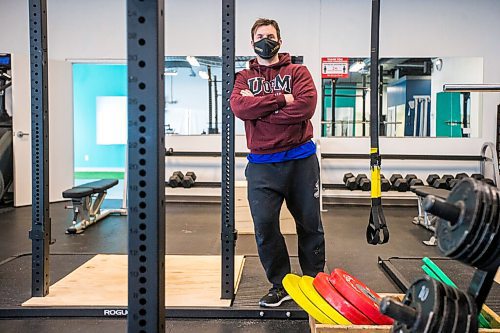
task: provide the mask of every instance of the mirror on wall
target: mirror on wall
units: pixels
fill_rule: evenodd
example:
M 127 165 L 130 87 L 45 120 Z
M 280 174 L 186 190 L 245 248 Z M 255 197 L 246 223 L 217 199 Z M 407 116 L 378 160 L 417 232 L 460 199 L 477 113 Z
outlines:
M 167 56 L 165 60 L 165 134 L 170 135 L 197 135 L 220 134 L 221 130 L 222 104 L 221 94 L 222 84 L 222 58 L 217 56 Z M 238 56 L 235 63 L 236 71 L 240 71 L 248 66 L 248 61 L 254 57 Z M 243 123 L 237 119 L 235 134 L 244 134 Z
M 165 66 L 165 133 L 169 135 L 204 135 L 221 133 L 222 101 L 221 93 L 222 89 L 222 59 L 218 56 L 166 56 Z M 236 72 L 249 67 L 250 60 L 256 56 L 235 56 L 235 63 Z M 235 134 L 244 136 L 244 123 L 236 117 L 235 122 Z M 292 56 L 292 63 L 302 63 L 304 58 L 300 56 Z
M 483 83 L 483 59 L 478 57 L 430 57 L 428 58 L 381 58 L 379 65 L 379 103 L 380 135 L 391 137 L 478 137 L 481 120 L 481 93 L 463 93 L 443 92 L 443 84 L 458 83 Z M 360 58 L 330 57 L 322 59 L 322 110 L 321 125 L 323 137 L 361 137 L 369 135 L 370 119 L 370 58 Z

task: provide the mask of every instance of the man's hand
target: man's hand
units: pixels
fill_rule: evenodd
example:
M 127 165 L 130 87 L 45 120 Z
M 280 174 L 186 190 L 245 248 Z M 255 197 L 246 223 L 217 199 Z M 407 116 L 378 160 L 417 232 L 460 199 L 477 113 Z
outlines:
M 250 90 L 246 89 L 245 90 L 241 90 L 240 93 L 242 96 L 253 97 L 254 97 L 254 95 Z
M 293 102 L 294 100 L 294 98 L 292 94 L 284 94 L 285 100 L 287 105 L 288 104 L 289 104 Z

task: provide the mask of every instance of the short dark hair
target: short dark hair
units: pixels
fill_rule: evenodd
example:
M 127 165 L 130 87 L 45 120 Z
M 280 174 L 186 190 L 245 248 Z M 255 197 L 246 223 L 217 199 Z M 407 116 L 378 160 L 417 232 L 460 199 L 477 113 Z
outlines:
M 275 20 L 263 18 L 260 18 L 256 20 L 251 29 L 251 38 L 253 42 L 255 32 L 259 27 L 271 25 L 272 26 L 276 29 L 278 41 L 279 40 L 281 39 L 280 34 L 280 29 L 278 24 Z

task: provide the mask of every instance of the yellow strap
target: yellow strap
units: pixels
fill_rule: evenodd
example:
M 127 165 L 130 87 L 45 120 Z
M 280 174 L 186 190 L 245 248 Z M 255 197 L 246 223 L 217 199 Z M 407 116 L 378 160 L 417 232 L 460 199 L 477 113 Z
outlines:
M 380 198 L 381 196 L 381 182 L 380 171 L 380 167 L 374 167 L 371 171 L 371 198 Z
M 370 150 L 370 154 L 373 154 L 378 152 L 378 148 L 371 148 Z

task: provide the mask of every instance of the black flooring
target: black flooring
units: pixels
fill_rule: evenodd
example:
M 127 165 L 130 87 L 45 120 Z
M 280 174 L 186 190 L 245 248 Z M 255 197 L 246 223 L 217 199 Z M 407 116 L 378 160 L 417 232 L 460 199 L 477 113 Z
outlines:
M 394 256 L 439 257 L 441 253 L 434 247 L 427 247 L 421 243 L 430 237 L 429 231 L 410 223 L 417 212 L 416 208 L 383 208 L 391 234 L 390 244 L 375 246 L 366 244 L 365 233 L 370 207 L 327 206 L 328 211 L 323 213 L 327 252 L 327 265 L 329 269 L 340 267 L 364 281 L 374 289 L 383 292 L 398 292 L 398 288 L 386 276 L 378 266 L 376 258 Z M 215 204 L 167 204 L 167 254 L 220 254 L 220 206 Z M 64 234 L 72 212 L 64 209 L 65 203 L 51 204 L 52 236 L 56 241 L 51 247 L 51 252 L 62 255 L 54 256 L 53 277 L 63 276 L 66 272 L 62 264 L 57 266 L 57 260 L 63 260 L 62 254 L 126 253 L 128 236 L 125 217 L 109 217 L 79 235 L 68 235 Z M 166 321 L 167 332 L 308 332 L 307 320 L 232 320 L 226 319 L 200 320 L 187 318 Z M 0 332 L 125 332 L 126 322 L 120 319 L 73 319 L 42 318 L 21 320 L 0 320 Z M 32 251 L 28 231 L 31 227 L 31 207 L 24 207 L 0 214 L 0 262 L 13 256 Z M 10 293 L 2 292 L 0 303 L 4 306 L 23 295 L 29 295 L 31 272 L 23 270 L 22 274 L 12 274 L 23 278 Z M 254 261 L 258 260 L 254 237 L 250 235 L 239 235 L 235 253 L 252 256 Z M 262 281 L 263 272 L 256 263 L 249 277 L 243 277 L 242 284 L 250 284 L 254 281 Z M 8 275 L 19 270 L 22 266 L 19 258 L 11 262 L 7 270 L 2 270 L 0 279 L 9 279 Z M 297 255 L 296 236 L 285 236 L 291 256 Z M 265 283 L 256 282 L 254 298 L 266 293 L 268 287 Z M 236 295 L 235 305 L 248 306 L 248 295 Z M 77 261 L 85 259 L 85 255 L 71 256 Z

